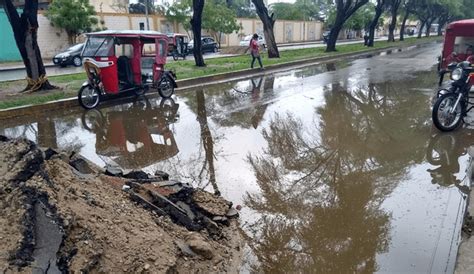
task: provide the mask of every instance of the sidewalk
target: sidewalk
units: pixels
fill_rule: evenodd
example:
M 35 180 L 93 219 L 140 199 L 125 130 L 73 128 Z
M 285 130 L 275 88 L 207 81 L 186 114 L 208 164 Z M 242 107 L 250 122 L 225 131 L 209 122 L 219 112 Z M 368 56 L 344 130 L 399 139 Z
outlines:
M 474 197 L 474 192 L 471 191 L 468 200 L 468 204 L 467 213 L 465 217 L 463 229 L 462 238 L 460 246 L 458 250 L 458 255 L 456 264 L 455 273 L 463 274 L 464 273 L 474 273 L 474 239 L 472 234 L 472 230 L 474 230 L 474 221 L 472 217 L 474 213 L 474 203 L 471 201 Z M 474 178 L 474 146 L 471 146 L 468 150 L 470 157 L 470 166 L 467 171 L 467 180 L 471 189 Z
M 19 70 L 21 70 L 25 68 L 23 62 L 19 61 L 18 62 L 14 62 L 0 63 L 0 71 Z M 47 69 L 47 67 L 51 67 L 56 66 L 51 62 L 44 62 L 44 65 Z

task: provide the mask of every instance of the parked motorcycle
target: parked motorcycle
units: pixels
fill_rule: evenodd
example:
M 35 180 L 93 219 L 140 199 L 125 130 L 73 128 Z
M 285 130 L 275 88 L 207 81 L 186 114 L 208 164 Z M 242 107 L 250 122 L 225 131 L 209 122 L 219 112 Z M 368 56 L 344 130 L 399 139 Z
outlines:
M 469 100 L 469 99 L 474 97 L 469 97 L 469 93 L 472 86 L 470 82 L 470 76 L 473 70 L 469 62 L 464 61 L 457 64 L 451 72 L 451 81 L 448 88 L 438 91 L 438 96 L 432 110 L 432 119 L 435 126 L 441 131 L 451 131 L 456 129 L 464 122 L 464 118 L 473 107 Z

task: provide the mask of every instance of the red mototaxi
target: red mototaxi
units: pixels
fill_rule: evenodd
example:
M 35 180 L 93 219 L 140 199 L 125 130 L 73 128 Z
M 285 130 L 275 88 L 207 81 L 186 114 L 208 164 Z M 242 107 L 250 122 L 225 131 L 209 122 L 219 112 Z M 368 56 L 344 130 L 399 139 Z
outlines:
M 440 79 L 440 83 L 442 82 L 445 73 L 449 72 L 448 65 L 454 62 L 458 62 L 467 60 L 468 54 L 468 49 L 474 49 L 474 19 L 467 19 L 465 20 L 456 21 L 451 23 L 446 27 L 442 54 L 439 59 L 438 69 L 441 77 Z M 474 84 L 474 77 L 471 77 L 471 84 Z
M 175 74 L 164 69 L 168 50 L 168 39 L 167 35 L 154 31 L 121 30 L 123 31 L 106 30 L 87 34 L 87 41 L 82 52 L 84 67 L 88 76 L 88 81 L 83 86 L 79 92 L 78 98 L 81 105 L 85 108 L 90 109 L 96 107 L 99 103 L 100 99 L 106 95 L 116 95 L 120 93 L 132 91 L 139 95 L 144 93 L 151 88 L 157 89 L 162 97 L 168 98 L 173 94 L 176 87 Z

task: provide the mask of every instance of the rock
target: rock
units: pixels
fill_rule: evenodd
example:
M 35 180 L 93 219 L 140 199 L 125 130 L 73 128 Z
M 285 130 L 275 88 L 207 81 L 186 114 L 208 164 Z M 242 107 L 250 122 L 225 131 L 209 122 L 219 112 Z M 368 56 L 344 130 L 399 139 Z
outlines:
M 149 179 L 149 177 L 147 173 L 141 170 L 132 170 L 129 172 L 124 174 L 123 177 L 130 179 L 139 179 L 137 180 L 144 179 Z
M 122 188 L 123 191 L 127 191 L 130 190 L 130 186 L 126 185 L 123 185 Z
M 169 180 L 169 174 L 165 172 L 161 171 L 157 170 L 159 171 L 156 171 L 154 175 L 157 177 L 161 178 L 163 180 Z
M 197 254 L 191 250 L 191 248 L 187 244 L 180 240 L 176 240 L 175 243 L 184 255 L 194 257 L 192 256 L 197 256 Z
M 123 174 L 123 172 L 121 168 L 117 166 L 109 165 L 107 165 L 106 168 L 105 174 L 111 176 L 115 176 L 115 177 L 124 175 Z
M 144 269 L 147 270 L 151 267 L 150 264 L 146 263 L 144 266 Z
M 229 222 L 227 217 L 223 216 L 216 216 L 212 218 L 212 221 L 219 223 L 222 223 L 227 225 Z
M 239 212 L 234 208 L 230 208 L 228 212 L 227 211 L 226 216 L 230 218 L 234 217 L 238 217 L 239 216 Z
M 77 158 L 73 160 L 68 163 L 78 171 L 83 174 L 93 174 L 94 172 L 89 166 L 89 165 L 84 159 L 80 158 Z
M 190 247 L 192 251 L 193 251 L 197 254 L 207 259 L 212 259 L 214 255 L 213 253 L 213 249 L 209 243 L 200 235 L 196 233 L 190 233 L 187 238 L 186 244 Z
M 53 155 L 57 155 L 58 153 L 57 151 L 51 148 L 47 148 L 44 152 L 44 156 L 46 160 L 49 160 Z

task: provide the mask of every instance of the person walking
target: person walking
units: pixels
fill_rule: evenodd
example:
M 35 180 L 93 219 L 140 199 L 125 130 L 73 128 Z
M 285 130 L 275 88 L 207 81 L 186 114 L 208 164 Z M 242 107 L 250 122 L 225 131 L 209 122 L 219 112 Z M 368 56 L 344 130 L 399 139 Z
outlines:
M 255 33 L 250 41 L 249 47 L 251 52 L 252 59 L 251 64 L 251 68 L 255 68 L 254 67 L 255 60 L 258 60 L 261 70 L 263 67 L 260 55 L 258 41 L 258 34 Z

